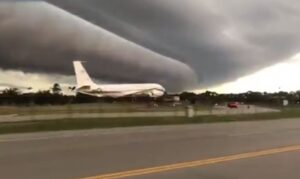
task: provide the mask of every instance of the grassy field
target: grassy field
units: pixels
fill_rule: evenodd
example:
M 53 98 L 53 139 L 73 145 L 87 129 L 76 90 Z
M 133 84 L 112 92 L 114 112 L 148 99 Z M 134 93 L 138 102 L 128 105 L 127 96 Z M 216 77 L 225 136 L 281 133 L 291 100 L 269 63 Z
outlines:
M 79 113 L 94 113 L 115 112 L 140 112 L 163 111 L 173 111 L 184 110 L 186 106 L 176 106 L 174 107 L 170 105 L 163 105 L 158 107 L 152 104 L 141 104 L 123 103 L 113 104 L 105 103 L 107 104 L 77 104 L 58 106 L 4 106 L 0 106 L 0 115 L 6 115 L 15 114 L 22 115 L 53 114 L 53 113 L 58 114 Z M 208 110 L 210 106 L 199 106 L 195 106 L 197 110 Z
M 178 106 L 164 105 L 156 106 L 152 104 L 144 104 L 120 103 L 116 104 L 112 103 L 106 103 L 104 104 L 77 104 L 57 106 L 0 106 L 0 115 L 9 115 L 13 114 L 24 115 L 31 115 L 54 114 L 58 114 L 81 113 L 101 113 L 122 112 L 143 112 L 174 111 L 185 110 L 186 106 L 182 105 Z M 199 111 L 209 110 L 212 107 L 203 105 L 195 105 L 195 109 Z
M 271 120 L 289 118 L 300 118 L 300 108 L 286 108 L 281 111 L 283 112 L 275 113 L 246 114 L 236 115 L 216 116 L 212 115 L 206 116 L 201 116 L 189 119 L 185 117 L 181 117 L 151 118 L 137 118 L 107 119 L 66 119 L 60 120 L 38 121 L 33 121 L 9 123 L 0 123 L 0 134 L 13 133 L 20 133 L 31 132 L 46 131 L 69 130 L 83 129 L 102 128 L 126 127 L 133 126 L 140 126 L 163 125 L 186 124 L 213 123 L 218 122 L 248 121 L 261 120 Z

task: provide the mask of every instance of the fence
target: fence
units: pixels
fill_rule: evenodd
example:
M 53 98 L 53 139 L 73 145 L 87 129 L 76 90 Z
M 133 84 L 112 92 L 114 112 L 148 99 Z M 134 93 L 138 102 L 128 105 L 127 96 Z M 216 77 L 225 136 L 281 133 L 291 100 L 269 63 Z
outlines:
M 82 106 L 59 106 L 37 107 L 31 107 L 10 109 L 9 106 L 5 113 L 4 109 L 0 110 L 0 122 L 13 122 L 26 121 L 49 120 L 68 119 L 101 118 L 138 118 L 145 117 L 143 118 L 152 117 L 182 117 L 193 118 L 194 116 L 217 115 L 225 115 L 248 114 L 258 113 L 275 112 L 280 112 L 280 110 L 255 106 L 240 106 L 236 109 L 231 109 L 224 106 L 219 106 L 200 110 L 192 106 L 169 108 L 171 107 L 162 108 L 158 107 L 138 108 L 131 108 L 127 106 L 126 111 L 124 106 L 120 106 L 113 108 L 112 107 L 105 109 L 103 107 L 95 106 L 90 106 L 84 105 Z

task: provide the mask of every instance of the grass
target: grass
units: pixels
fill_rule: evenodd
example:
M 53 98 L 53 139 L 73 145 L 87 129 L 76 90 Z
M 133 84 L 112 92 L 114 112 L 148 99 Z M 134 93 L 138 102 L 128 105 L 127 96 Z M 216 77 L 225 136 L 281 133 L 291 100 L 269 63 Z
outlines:
M 8 115 L 12 114 L 25 115 L 29 115 L 36 114 L 34 115 L 45 114 L 67 114 L 76 112 L 77 113 L 88 113 L 121 112 L 141 112 L 162 111 L 173 111 L 184 110 L 186 106 L 178 106 L 174 107 L 170 106 L 162 106 L 156 107 L 150 104 L 145 104 L 147 103 L 142 104 L 122 103 L 115 104 L 113 103 L 109 104 L 107 103 L 105 104 L 75 104 L 59 106 L 0 106 L 0 115 Z M 205 107 L 202 107 L 198 109 L 207 110 L 208 110 L 208 107 L 204 108 Z
M 137 118 L 99 119 L 66 119 L 60 120 L 38 121 L 17 122 L 7 123 L 0 123 L 0 134 L 15 133 L 37 132 L 42 131 L 74 130 L 81 129 L 106 128 L 122 127 L 139 126 L 167 125 L 184 124 L 191 124 L 210 123 L 223 122 L 244 121 L 265 120 L 269 120 L 289 118 L 296 118 L 300 117 L 300 108 L 287 108 L 278 113 L 270 113 L 248 114 L 235 115 L 217 116 L 212 115 L 204 116 L 200 116 L 193 118 L 189 119 L 184 117 L 176 117 L 154 118 Z

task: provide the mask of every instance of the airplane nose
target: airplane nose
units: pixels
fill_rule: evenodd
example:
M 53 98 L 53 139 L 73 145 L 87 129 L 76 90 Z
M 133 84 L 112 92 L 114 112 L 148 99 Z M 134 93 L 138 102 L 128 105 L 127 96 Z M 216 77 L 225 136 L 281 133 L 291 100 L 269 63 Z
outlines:
M 159 97 L 164 95 L 164 92 L 159 90 L 154 90 L 152 91 L 153 97 Z

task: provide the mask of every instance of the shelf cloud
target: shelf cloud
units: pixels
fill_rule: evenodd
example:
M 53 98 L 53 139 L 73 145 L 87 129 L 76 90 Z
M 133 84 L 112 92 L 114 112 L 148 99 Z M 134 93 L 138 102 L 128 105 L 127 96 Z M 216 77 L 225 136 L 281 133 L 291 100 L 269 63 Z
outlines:
M 295 0 L 268 0 L 264 1 L 254 0 L 241 1 L 237 0 L 202 0 L 198 1 L 190 0 L 116 0 L 112 1 L 104 0 L 48 0 L 48 2 L 30 1 L 6 2 L 0 1 L 0 68 L 51 74 L 56 73 L 68 75 L 73 75 L 71 63 L 72 59 L 80 59 L 88 61 L 85 65 L 94 77 L 101 80 L 116 82 L 155 82 L 163 84 L 168 90 L 177 91 L 220 84 L 254 72 L 264 67 L 272 65 L 292 56 L 300 51 L 300 3 Z

